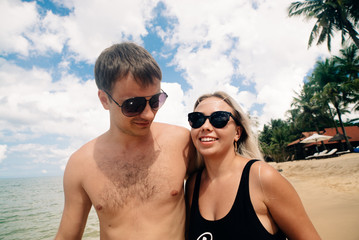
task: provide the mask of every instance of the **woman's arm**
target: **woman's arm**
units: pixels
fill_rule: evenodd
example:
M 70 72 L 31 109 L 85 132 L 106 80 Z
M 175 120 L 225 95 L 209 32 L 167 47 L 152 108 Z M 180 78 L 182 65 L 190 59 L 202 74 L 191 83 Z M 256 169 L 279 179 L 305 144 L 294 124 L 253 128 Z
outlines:
M 265 163 L 260 163 L 258 171 L 260 183 L 264 198 L 264 202 L 278 227 L 286 234 L 289 239 L 300 240 L 312 240 L 321 239 L 308 216 L 306 212 L 299 196 L 294 188 L 279 172 L 269 165 Z

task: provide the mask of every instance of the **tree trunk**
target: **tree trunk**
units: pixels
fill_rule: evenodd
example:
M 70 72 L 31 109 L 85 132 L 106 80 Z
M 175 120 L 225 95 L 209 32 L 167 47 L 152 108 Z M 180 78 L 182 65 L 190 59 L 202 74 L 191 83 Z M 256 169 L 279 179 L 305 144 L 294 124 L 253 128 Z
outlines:
M 336 133 L 336 134 L 340 134 L 340 132 L 339 132 L 337 124 L 334 118 L 334 116 L 331 109 L 329 105 L 329 102 L 328 105 L 327 103 L 330 114 L 332 120 L 335 127 Z M 340 140 L 339 139 L 338 144 L 340 148 L 340 151 L 344 151 L 344 147 L 342 141 Z
M 329 112 L 331 117 L 333 121 L 333 124 L 335 128 L 337 134 L 339 134 L 338 126 L 337 125 L 335 121 L 334 116 L 331 109 L 329 105 L 329 103 L 327 104 L 328 106 Z
M 346 131 L 341 118 L 341 113 L 338 106 L 335 105 L 336 110 L 338 115 L 338 120 L 339 118 L 340 125 L 342 129 L 343 133 L 346 143 L 348 150 L 350 150 L 350 152 L 353 152 L 354 150 L 349 141 L 347 136 Z

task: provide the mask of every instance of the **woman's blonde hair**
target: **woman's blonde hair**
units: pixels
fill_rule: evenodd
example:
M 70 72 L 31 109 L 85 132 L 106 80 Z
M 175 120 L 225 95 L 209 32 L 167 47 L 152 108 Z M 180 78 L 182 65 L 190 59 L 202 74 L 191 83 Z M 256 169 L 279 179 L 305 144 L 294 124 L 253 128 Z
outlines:
M 233 110 L 233 114 L 235 119 L 239 122 L 242 129 L 240 139 L 236 142 L 234 142 L 235 151 L 240 155 L 246 158 L 263 160 L 263 156 L 260 150 L 258 140 L 256 136 L 251 129 L 251 122 L 248 116 L 244 113 L 242 109 L 239 105 L 231 96 L 226 93 L 222 91 L 217 91 L 211 94 L 205 94 L 199 97 L 197 101 L 195 102 L 194 109 L 203 101 L 208 98 L 215 97 L 220 99 L 227 103 Z M 204 166 L 203 158 L 197 150 L 197 159 L 195 164 L 198 169 Z

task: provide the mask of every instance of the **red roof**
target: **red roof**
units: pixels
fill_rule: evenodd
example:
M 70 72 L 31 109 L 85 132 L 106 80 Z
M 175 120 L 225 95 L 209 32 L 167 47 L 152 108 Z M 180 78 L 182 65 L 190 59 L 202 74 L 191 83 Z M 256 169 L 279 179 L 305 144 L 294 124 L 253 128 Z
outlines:
M 351 142 L 359 142 L 359 126 L 346 126 L 345 129 L 347 136 L 350 137 L 349 140 Z M 302 132 L 302 137 L 288 144 L 287 146 L 289 146 L 297 144 L 304 139 L 312 135 L 317 132 Z M 334 128 L 325 128 L 323 132 L 322 130 L 319 134 L 330 136 L 333 136 L 337 134 L 336 129 Z M 325 140 L 324 143 L 324 144 L 328 144 L 337 143 L 335 142 L 329 142 L 329 140 Z M 343 134 L 341 127 L 338 127 L 338 130 L 340 134 Z M 315 144 L 317 143 L 310 143 L 305 146 L 310 146 Z M 345 142 L 345 140 L 342 140 L 342 142 Z

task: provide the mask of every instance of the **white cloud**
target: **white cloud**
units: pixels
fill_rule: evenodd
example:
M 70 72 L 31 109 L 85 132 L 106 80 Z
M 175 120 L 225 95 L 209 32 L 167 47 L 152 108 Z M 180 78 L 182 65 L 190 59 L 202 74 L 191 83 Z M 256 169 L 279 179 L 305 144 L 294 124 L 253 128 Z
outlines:
M 26 57 L 31 53 L 38 55 L 46 55 L 50 51 L 58 53 L 62 51 L 67 38 L 64 26 L 63 25 L 63 17 L 55 15 L 50 11 L 47 11 L 42 17 L 39 13 L 35 2 L 24 2 L 17 0 L 4 0 L 0 2 L 0 29 L 2 30 L 0 33 L 0 52 L 4 54 L 15 53 Z
M 177 83 L 170 83 L 162 82 L 161 86 L 164 91 L 169 95 L 165 103 L 162 107 L 158 112 L 156 116 L 155 121 L 160 122 L 169 123 L 182 126 L 188 128 L 187 115 L 189 111 L 184 104 L 183 100 L 184 96 L 183 90 L 181 89 L 181 85 Z
M 12 154 L 16 155 L 19 158 L 21 158 L 21 161 L 33 164 L 41 164 L 58 165 L 60 169 L 62 165 L 67 162 L 68 157 L 80 146 L 70 146 L 63 148 L 58 147 L 57 145 L 52 144 L 40 143 L 42 144 L 36 143 L 26 143 L 22 144 L 17 144 L 13 146 L 8 147 L 8 151 L 9 155 Z
M 0 145 L 0 163 L 7 157 L 6 153 L 7 151 L 7 145 Z
M 35 68 L 28 70 L 23 69 L 0 58 L 0 81 L 1 85 L 0 94 L 0 99 L 1 103 L 0 108 L 0 131 L 10 131 L 13 138 L 8 141 L 15 141 L 29 139 L 39 137 L 46 134 L 52 134 L 69 137 L 71 139 L 75 139 L 88 140 L 106 129 L 108 116 L 106 111 L 102 107 L 97 97 L 97 88 L 93 79 L 85 82 L 75 76 L 69 75 L 64 75 L 60 80 L 53 82 L 50 74 L 44 70 Z
M 61 53 L 68 37 L 65 31 L 63 24 L 63 17 L 55 15 L 49 10 L 46 14 L 39 22 L 32 32 L 27 33 L 28 38 L 31 40 L 32 45 L 32 49 L 38 54 L 45 55 L 48 51 L 52 51 L 57 53 Z
M 0 54 L 6 54 L 14 52 L 22 55 L 27 56 L 29 52 L 30 43 L 26 37 L 26 32 L 30 31 L 36 25 L 38 20 L 38 16 L 35 2 L 22 2 L 19 0 L 2 0 L 0 3 Z
M 92 63 L 103 49 L 111 44 L 127 40 L 134 41 L 138 43 L 142 43 L 141 37 L 147 36 L 146 24 L 153 18 L 153 8 L 157 5 L 158 0 L 142 1 L 144 0 L 122 1 L 100 0 L 89 0 L 67 1 L 62 3 L 56 2 L 57 4 L 68 7 L 72 10 L 68 16 L 64 16 L 54 15 L 51 11 L 47 11 L 42 17 L 37 10 L 36 2 L 22 2 L 18 0 L 4 0 L 0 2 L 0 27 L 2 30 L 0 34 L 0 52 L 5 54 L 14 52 L 26 56 L 32 51 L 36 54 L 44 55 L 51 51 L 59 53 L 63 50 L 64 46 L 67 45 L 70 53 L 69 57 L 75 58 L 78 61 L 85 61 Z
M 80 0 L 78 1 L 73 1 L 74 10 L 68 17 L 64 18 L 64 28 L 69 39 L 67 44 L 72 52 L 75 53 L 74 57 L 78 60 L 84 60 L 93 62 L 102 50 L 113 43 L 115 43 L 130 39 L 138 43 L 142 43 L 141 37 L 147 35 L 146 24 L 152 17 L 152 11 L 158 2 L 157 0 L 145 1 L 140 0 L 124 1 L 96 0 Z

